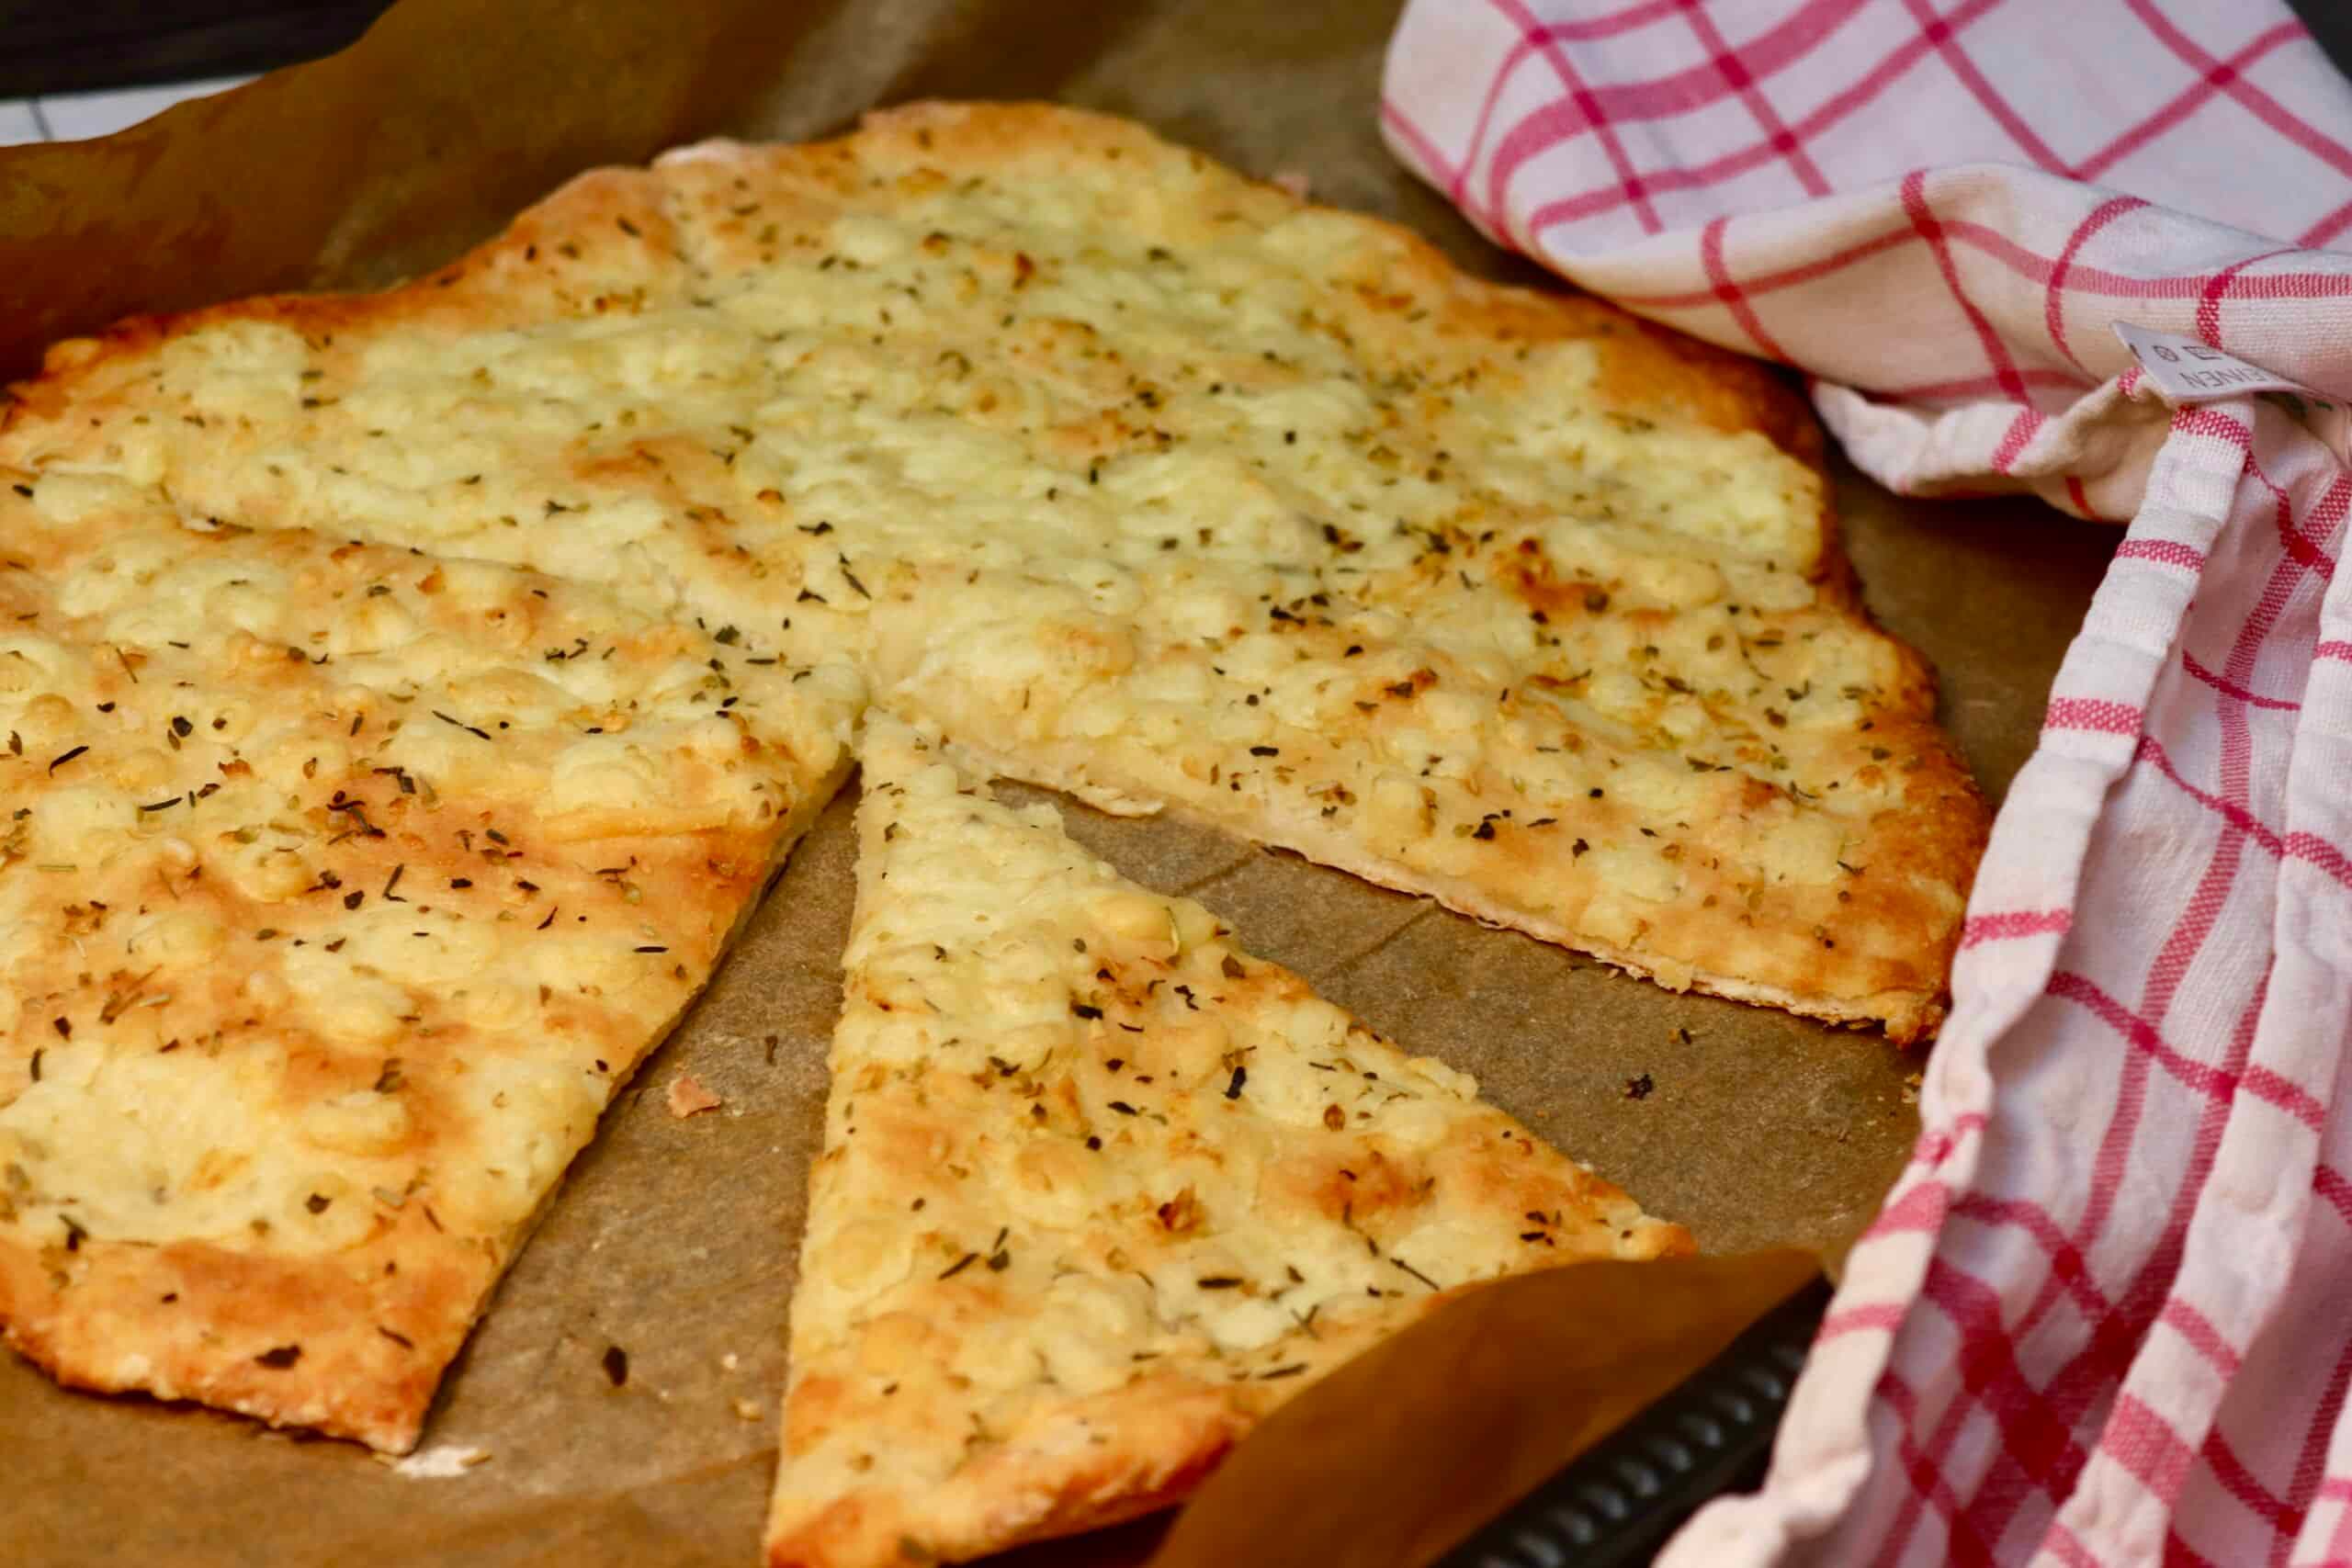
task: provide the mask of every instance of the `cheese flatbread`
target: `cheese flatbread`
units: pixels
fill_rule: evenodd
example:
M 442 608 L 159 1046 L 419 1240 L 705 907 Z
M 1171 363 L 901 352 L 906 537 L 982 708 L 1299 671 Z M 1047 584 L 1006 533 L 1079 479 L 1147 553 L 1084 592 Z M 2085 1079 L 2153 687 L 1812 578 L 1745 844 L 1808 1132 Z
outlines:
M 1415 1319 L 1452 1289 L 1512 1272 L 1594 1258 L 1650 1258 L 1689 1249 L 1689 1238 L 1477 1099 L 1471 1079 L 1381 1039 L 1280 967 L 1249 956 L 1200 905 L 1141 889 L 1068 840 L 1049 807 L 1016 812 L 978 791 L 910 729 L 876 713 L 863 742 L 858 884 L 822 1155 L 815 1164 L 792 1323 L 791 1377 L 767 1551 L 774 1568 L 854 1568 L 967 1558 L 1139 1514 L 1180 1499 L 1263 1414 L 1365 1345 Z
M 1932 682 L 1917 657 L 1869 625 L 1836 545 L 1817 436 L 1800 402 L 1755 367 L 1654 331 L 1598 302 L 1478 283 L 1395 227 L 1307 205 L 1117 120 L 1039 106 L 922 106 L 876 115 L 855 136 L 805 147 L 695 147 L 646 169 L 586 175 L 445 272 L 379 297 L 247 301 L 61 346 L 0 434 L 0 464 L 162 484 L 188 512 L 501 560 L 603 583 L 645 610 L 735 627 L 798 659 L 864 657 L 896 705 L 940 727 L 965 756 L 1119 810 L 1178 809 L 1657 978 L 1917 1039 L 1934 1028 L 1985 811 L 1932 719 Z
M 1115 119 L 1035 106 L 923 105 L 809 147 L 699 146 L 641 168 L 584 175 L 450 268 L 377 296 L 251 299 L 60 344 L 0 419 L 0 1317 L 11 1340 L 71 1382 L 179 1395 L 404 1448 L 474 1313 L 611 1092 L 701 986 L 759 885 L 841 776 L 845 735 L 871 693 L 929 727 L 946 758 L 1063 788 L 1114 811 L 1176 810 L 1656 977 L 1915 1039 L 1933 1029 L 1984 811 L 1932 720 L 1925 666 L 1868 624 L 1833 537 L 1816 436 L 1800 404 L 1754 367 L 1649 330 L 1601 304 L 1475 282 L 1391 226 L 1309 206 Z
M 9 1341 L 69 1384 L 184 1397 L 401 1451 L 413 1444 L 440 1373 L 604 1106 L 707 980 L 736 923 L 842 773 L 857 677 L 752 660 L 701 631 L 628 612 L 603 593 L 502 567 L 188 520 L 119 479 L 50 473 L 0 534 L 0 1319 Z

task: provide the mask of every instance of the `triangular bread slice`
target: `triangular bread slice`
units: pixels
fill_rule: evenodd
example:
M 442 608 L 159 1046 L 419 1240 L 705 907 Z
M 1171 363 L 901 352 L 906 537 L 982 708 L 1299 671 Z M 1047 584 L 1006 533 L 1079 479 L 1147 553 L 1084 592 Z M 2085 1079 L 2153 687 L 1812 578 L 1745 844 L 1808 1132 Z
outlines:
M 869 712 L 864 748 L 858 886 L 822 1156 L 815 1163 L 792 1322 L 791 1375 L 766 1551 L 773 1568 L 833 1568 L 958 1560 L 1128 1517 L 1177 1501 L 1268 1411 L 1367 1344 L 1419 1317 L 1451 1289 L 1519 1271 L 1594 1258 L 1648 1258 L 1689 1250 L 1690 1238 L 1478 1099 L 1470 1078 L 1384 1041 L 1282 967 L 1248 956 L 1204 908 L 1139 887 L 1069 840 L 1051 808 L 1012 809 L 989 798 L 903 723 Z
M 401 1450 L 413 1446 L 442 1371 L 605 1106 L 696 994 L 776 864 L 842 777 L 860 683 L 848 671 L 797 671 L 694 628 L 628 613 L 603 592 L 501 567 L 182 518 L 117 480 L 49 475 L 0 538 L 0 1331 L 64 1383 L 183 1398 Z

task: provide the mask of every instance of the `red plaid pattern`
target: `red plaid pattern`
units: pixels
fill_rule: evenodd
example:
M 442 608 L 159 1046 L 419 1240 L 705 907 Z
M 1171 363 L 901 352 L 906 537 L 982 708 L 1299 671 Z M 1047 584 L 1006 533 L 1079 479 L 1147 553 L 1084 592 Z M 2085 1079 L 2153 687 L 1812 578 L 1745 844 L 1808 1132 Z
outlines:
M 1920 1145 L 1850 1264 L 1760 1495 L 1711 1505 L 1667 1551 L 1676 1568 L 1747 1563 L 2352 1563 L 2352 587 L 2337 585 L 2352 475 L 2284 405 L 2249 397 L 2171 407 L 2108 329 L 2116 319 L 2192 337 L 2334 395 L 2352 394 L 2352 256 L 2325 250 L 2352 227 L 2352 92 L 2278 0 L 1413 0 L 1391 45 L 1384 119 L 1395 150 L 1490 233 L 1598 292 L 1692 333 L 1804 367 L 1824 418 L 1864 469 L 1911 494 L 2029 489 L 2075 514 L 2130 520 L 2129 533 L 2052 688 L 2041 744 L 1999 814 L 1954 967 L 1955 1010 L 1926 1075 Z

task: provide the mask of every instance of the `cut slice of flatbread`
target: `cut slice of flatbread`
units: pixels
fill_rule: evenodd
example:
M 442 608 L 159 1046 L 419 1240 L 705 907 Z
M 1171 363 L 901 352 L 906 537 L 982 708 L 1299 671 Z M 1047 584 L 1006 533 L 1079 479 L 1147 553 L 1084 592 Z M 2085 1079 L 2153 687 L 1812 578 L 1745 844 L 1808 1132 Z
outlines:
M 806 147 L 711 144 L 573 182 L 469 258 L 401 290 L 358 299 L 251 300 L 62 345 L 0 431 L 0 465 L 162 482 L 192 513 L 492 558 L 605 583 L 639 606 L 772 641 L 802 661 L 869 649 L 892 696 L 989 766 L 1120 809 L 1175 808 L 1657 978 L 1916 1040 L 1934 1029 L 1987 813 L 1933 719 L 1933 683 L 1920 659 L 1869 624 L 1837 544 L 1818 435 L 1800 399 L 1755 366 L 1649 328 L 1597 301 L 1478 282 L 1395 226 L 1308 205 L 1117 119 L 1039 106 L 916 105 L 873 117 L 854 136 Z
M 703 986 L 741 916 L 844 772 L 857 677 L 752 661 L 701 632 L 628 613 L 602 593 L 507 569 L 286 534 L 188 523 L 119 480 L 56 475 L 0 537 L 0 1323 L 9 1342 L 69 1384 L 187 1399 L 404 1451 L 484 1299 L 609 1100 Z
M 1263 1414 L 1365 1345 L 1413 1320 L 1455 1288 L 1518 1271 L 1595 1258 L 1650 1258 L 1689 1250 L 1689 1238 L 1477 1098 L 1471 1079 L 1382 1040 L 1282 967 L 1248 956 L 1204 908 L 1139 888 L 1069 840 L 1049 807 L 1016 812 L 978 791 L 905 725 L 870 714 L 864 745 L 858 886 L 822 1156 L 815 1164 L 792 1318 L 791 1376 L 766 1552 L 773 1568 L 843 1568 L 962 1559 L 1144 1513 L 1180 1499 Z

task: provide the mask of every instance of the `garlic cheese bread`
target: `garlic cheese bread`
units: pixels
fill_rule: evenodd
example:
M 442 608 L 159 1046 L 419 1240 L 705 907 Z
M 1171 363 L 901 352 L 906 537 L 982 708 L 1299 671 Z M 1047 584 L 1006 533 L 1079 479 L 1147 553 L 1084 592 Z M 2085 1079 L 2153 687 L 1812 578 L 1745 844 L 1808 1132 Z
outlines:
M 870 656 L 895 705 L 941 726 L 965 756 L 1119 810 L 1178 809 L 1659 979 L 1917 1039 L 1933 1029 L 1986 814 L 1932 717 L 1932 681 L 1919 659 L 1868 623 L 1836 546 L 1816 434 L 1800 402 L 1752 365 L 1654 331 L 1598 302 L 1476 282 L 1393 226 L 1311 206 L 1113 118 L 1036 106 L 922 105 L 873 116 L 856 135 L 805 147 L 713 143 L 580 179 L 446 271 L 380 297 L 248 301 L 62 346 L 0 434 L 0 463 L 163 484 L 188 512 L 499 560 L 602 583 L 651 613 L 694 616 L 795 660 Z
M 1108 810 L 1180 812 L 1658 979 L 1917 1040 L 1934 1029 L 1985 811 L 1939 732 L 1925 664 L 1870 624 L 1837 547 L 1815 427 L 1765 373 L 1588 300 L 1476 282 L 1393 226 L 1312 206 L 1114 118 L 1039 106 L 925 105 L 875 115 L 854 135 L 801 147 L 712 143 L 577 179 L 451 266 L 384 294 L 248 299 L 58 344 L 0 423 L 0 1325 L 65 1382 L 188 1397 L 399 1450 L 413 1442 L 435 1379 L 605 1102 L 701 987 L 771 871 L 843 774 L 849 734 L 869 700 L 923 725 L 941 759 L 1059 787 Z M 1253 1251 L 1241 1285 L 1167 1328 L 1168 1383 L 1136 1402 L 1080 1369 L 1120 1435 L 1181 1407 L 1189 1437 L 1134 1436 L 1134 1464 L 1011 1525 L 985 1485 L 1034 1495 L 1014 1442 L 944 1517 L 941 1551 L 1075 1527 L 1182 1483 L 1168 1454 L 1204 1455 L 1349 1341 L 1336 1305 L 1295 1346 L 1267 1303 L 1300 1299 Z M 1360 1205 L 1374 1273 L 1400 1258 L 1443 1285 L 1571 1252 L 1671 1244 L 1611 1190 L 1512 1132 L 1566 1230 L 1451 1258 L 1419 1248 L 1419 1208 Z M 1172 903 L 1175 948 L 1119 927 L 1120 963 L 1176 973 L 1216 950 L 1227 1050 L 1283 1054 L 1327 1025 L 1363 1061 L 1394 1055 Z M 1510 1126 L 1441 1069 L 1396 1058 L 1403 1100 L 1336 1100 L 1338 1148 L 1403 1121 L 1473 1220 L 1493 1219 L 1481 1131 Z M 828 1466 L 864 1450 L 814 1373 L 795 1395 L 804 1503 L 882 1518 L 940 1457 L 910 1438 L 906 1473 L 865 1502 Z M 1016 1338 L 1052 1314 L 1007 1235 L 937 1292 L 941 1311 Z M 1189 1159 L 1090 1056 L 1043 1118 L 1136 1114 L 1117 1190 L 1130 1199 Z M 1313 1064 L 1159 1107 L 1262 1151 L 1292 1148 L 1276 1092 L 1305 1098 Z M 955 821 L 1095 887 L 1106 874 L 1032 822 L 1017 833 L 973 804 Z M 1215 1032 L 1153 996 L 1081 1002 L 1196 1055 Z M 1072 1191 L 1074 1151 L 1039 1143 L 1043 1171 L 988 1175 L 973 1193 Z M 848 1334 L 864 1286 L 821 1280 L 799 1321 Z M 1089 1296 L 1107 1345 L 1165 1324 Z M 880 1201 L 842 1185 L 842 1143 L 820 1175 L 830 1213 Z M 985 1420 L 1047 1409 L 1026 1385 L 989 1393 Z M 1045 970 L 977 979 L 959 980 L 1035 1001 Z M 1165 1255 L 1223 1279 L 1207 1230 Z M 1255 1214 L 1322 1239 L 1329 1224 L 1276 1204 Z M 865 1244 L 831 1237 L 811 1257 L 837 1275 Z M 1073 1048 L 1102 1021 L 1073 1014 L 1046 1032 Z
M 990 799 L 911 729 L 875 711 L 861 746 L 858 879 L 822 1155 L 816 1161 L 792 1318 L 791 1376 L 767 1551 L 772 1568 L 854 1568 L 959 1560 L 1141 1514 L 1180 1499 L 1262 1415 L 1370 1342 L 1413 1321 L 1453 1288 L 1518 1271 L 1598 1258 L 1645 1258 L 1689 1250 L 1689 1239 L 1477 1098 L 1472 1079 L 1381 1039 L 1281 967 L 1250 956 L 1203 907 L 1141 889 L 1068 839 L 1050 807 L 1020 812 Z
M 501 567 L 185 519 L 117 479 L 51 474 L 0 538 L 0 1321 L 10 1342 L 70 1384 L 181 1397 L 405 1450 L 488 1292 L 607 1102 L 707 979 L 737 922 L 843 773 L 857 676 L 747 661 L 703 632 L 628 612 L 599 592 Z

